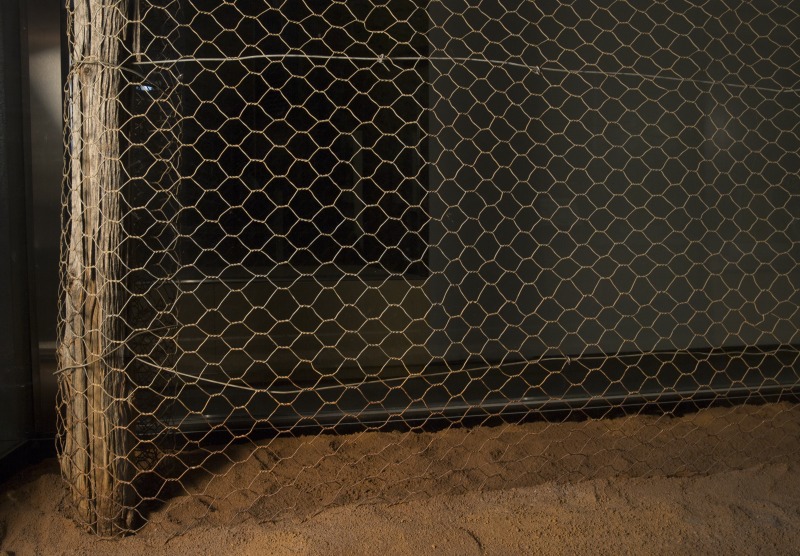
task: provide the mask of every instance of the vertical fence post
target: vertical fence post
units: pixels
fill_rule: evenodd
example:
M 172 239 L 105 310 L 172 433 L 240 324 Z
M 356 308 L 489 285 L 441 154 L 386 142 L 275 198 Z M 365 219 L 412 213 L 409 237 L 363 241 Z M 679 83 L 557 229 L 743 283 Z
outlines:
M 60 379 L 60 460 L 62 473 L 70 486 L 78 517 L 88 529 L 102 536 L 114 536 L 131 529 L 132 508 L 131 465 L 129 461 L 128 404 L 122 340 L 121 300 L 123 265 L 120 255 L 121 233 L 120 90 L 121 84 L 120 63 L 125 50 L 123 42 L 128 0 L 82 0 L 73 2 L 69 8 L 70 70 L 67 83 L 68 91 L 65 113 L 67 128 L 66 138 L 69 151 L 65 194 L 66 214 L 63 230 L 61 317 L 59 355 Z

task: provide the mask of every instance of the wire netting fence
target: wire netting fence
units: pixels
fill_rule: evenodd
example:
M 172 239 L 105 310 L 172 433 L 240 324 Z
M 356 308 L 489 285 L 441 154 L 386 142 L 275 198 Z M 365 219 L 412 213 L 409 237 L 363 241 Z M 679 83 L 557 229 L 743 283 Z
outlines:
M 235 515 L 269 519 L 367 499 L 403 500 L 439 486 L 451 491 L 625 473 L 687 473 L 752 464 L 798 453 L 795 395 L 800 389 L 800 102 L 800 2 L 692 2 L 441 0 L 92 0 L 69 3 L 70 68 L 66 105 L 67 145 L 60 366 L 60 458 L 81 523 L 105 536 L 137 530 L 154 508 L 177 497 L 211 515 L 226 501 Z M 778 440 L 763 433 L 783 426 Z

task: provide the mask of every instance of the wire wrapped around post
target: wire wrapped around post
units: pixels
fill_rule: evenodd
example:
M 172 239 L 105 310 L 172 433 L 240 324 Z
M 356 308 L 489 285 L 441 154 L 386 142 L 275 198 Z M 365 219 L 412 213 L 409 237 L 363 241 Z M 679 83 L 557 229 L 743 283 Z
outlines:
M 65 134 L 68 149 L 61 265 L 61 312 L 59 356 L 59 388 L 60 402 L 59 453 L 62 473 L 70 487 L 78 519 L 89 530 L 103 536 L 115 536 L 131 529 L 132 470 L 129 458 L 128 401 L 123 348 L 120 247 L 122 238 L 119 98 L 121 82 L 119 65 L 123 55 L 127 0 L 75 0 L 70 9 L 69 31 L 71 69 L 67 82 L 68 92 L 65 113 L 67 130 Z

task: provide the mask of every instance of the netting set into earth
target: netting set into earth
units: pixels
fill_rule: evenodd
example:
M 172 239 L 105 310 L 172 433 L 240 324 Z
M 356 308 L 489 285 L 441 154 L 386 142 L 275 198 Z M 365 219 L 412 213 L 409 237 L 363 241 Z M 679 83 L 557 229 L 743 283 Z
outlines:
M 206 517 L 227 503 L 238 518 L 277 519 L 333 504 L 424 495 L 433 483 L 450 491 L 619 473 L 687 473 L 745 465 L 798 453 L 795 395 L 800 391 L 800 2 L 558 0 L 86 0 L 68 5 L 70 64 L 65 103 L 67 157 L 59 360 L 60 458 L 80 522 L 105 537 L 135 531 L 163 504 L 196 503 Z M 761 443 L 760 430 L 786 426 L 781 442 Z M 731 449 L 715 460 L 714 453 L 723 443 Z M 653 458 L 656 445 L 672 458 Z

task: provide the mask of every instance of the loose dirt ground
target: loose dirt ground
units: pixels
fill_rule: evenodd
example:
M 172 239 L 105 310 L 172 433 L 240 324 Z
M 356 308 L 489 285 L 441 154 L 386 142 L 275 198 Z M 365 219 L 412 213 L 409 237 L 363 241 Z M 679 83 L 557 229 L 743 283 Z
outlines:
M 191 481 L 195 495 L 178 497 L 150 515 L 151 522 L 135 535 L 113 541 L 97 540 L 70 521 L 67 493 L 53 460 L 29 468 L 0 487 L 0 550 L 13 554 L 140 554 L 148 556 L 186 554 L 381 554 L 609 554 L 800 554 L 800 406 L 785 404 L 707 410 L 680 418 L 643 416 L 553 425 L 539 423 L 415 434 L 379 433 L 301 438 L 228 447 L 226 457 L 236 463 L 217 467 L 215 475 Z

